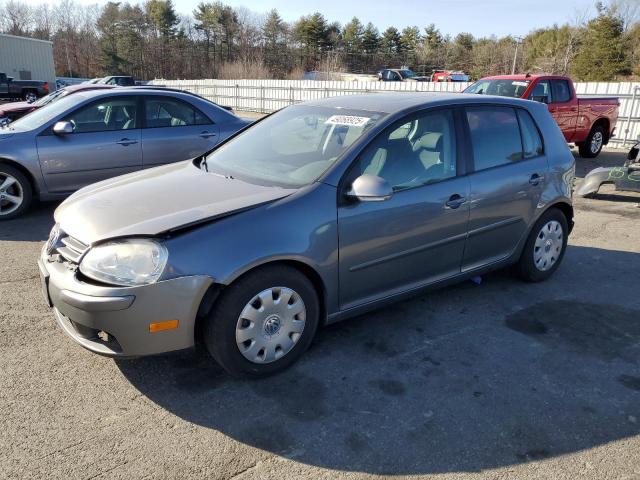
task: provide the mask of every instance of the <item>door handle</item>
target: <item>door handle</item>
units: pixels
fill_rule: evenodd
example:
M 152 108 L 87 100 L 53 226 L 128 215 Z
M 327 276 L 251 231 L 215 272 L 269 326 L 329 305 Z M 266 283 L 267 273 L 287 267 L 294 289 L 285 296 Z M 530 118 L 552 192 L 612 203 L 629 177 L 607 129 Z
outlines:
M 540 184 L 542 180 L 542 178 L 539 173 L 534 173 L 530 176 L 529 181 L 529 183 L 534 186 L 536 186 Z
M 206 139 L 217 135 L 213 132 L 204 131 L 199 134 L 199 136 L 202 138 Z
M 127 138 L 123 138 L 122 140 L 115 142 L 120 145 L 126 146 L 134 144 L 136 144 L 139 142 L 136 140 L 131 140 Z
M 461 196 L 458 194 L 453 194 L 445 204 L 445 208 L 456 209 L 458 208 L 466 202 L 466 198 Z

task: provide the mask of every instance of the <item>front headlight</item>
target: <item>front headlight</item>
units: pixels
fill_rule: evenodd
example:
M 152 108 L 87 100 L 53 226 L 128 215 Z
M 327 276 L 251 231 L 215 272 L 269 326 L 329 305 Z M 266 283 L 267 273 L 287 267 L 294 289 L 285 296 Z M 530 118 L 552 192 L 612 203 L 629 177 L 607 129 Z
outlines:
M 137 286 L 155 283 L 161 275 L 167 262 L 168 256 L 167 249 L 161 244 L 151 239 L 129 239 L 110 242 L 91 248 L 82 260 L 79 267 L 82 274 L 97 281 L 120 286 Z

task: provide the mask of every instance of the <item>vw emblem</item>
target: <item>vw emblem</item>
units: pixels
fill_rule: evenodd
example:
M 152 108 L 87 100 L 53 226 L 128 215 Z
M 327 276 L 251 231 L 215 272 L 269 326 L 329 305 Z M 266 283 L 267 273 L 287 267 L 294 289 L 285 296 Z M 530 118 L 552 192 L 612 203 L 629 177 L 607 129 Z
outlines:
M 46 243 L 45 250 L 48 255 L 52 254 L 52 253 L 56 246 L 59 240 L 60 236 L 60 230 L 58 225 L 55 225 L 51 231 L 48 239 Z

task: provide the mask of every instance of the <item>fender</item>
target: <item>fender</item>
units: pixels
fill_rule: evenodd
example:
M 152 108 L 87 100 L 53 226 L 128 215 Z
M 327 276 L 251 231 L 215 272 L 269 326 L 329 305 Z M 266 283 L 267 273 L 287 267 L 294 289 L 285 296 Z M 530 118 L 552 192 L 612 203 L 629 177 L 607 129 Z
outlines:
M 615 167 L 600 167 L 593 170 L 586 175 L 582 183 L 576 192 L 576 195 L 583 197 L 597 193 L 601 185 L 607 183 L 613 183 L 614 178 L 611 176 Z

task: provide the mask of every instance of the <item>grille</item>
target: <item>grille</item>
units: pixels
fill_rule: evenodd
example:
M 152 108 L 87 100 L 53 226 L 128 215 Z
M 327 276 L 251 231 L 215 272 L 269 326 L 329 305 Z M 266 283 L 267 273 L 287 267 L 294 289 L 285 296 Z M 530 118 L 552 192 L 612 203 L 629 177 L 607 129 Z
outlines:
M 75 238 L 68 236 L 61 238 L 57 247 L 56 248 L 57 253 L 61 255 L 66 260 L 77 265 L 80 260 L 89 247 Z

